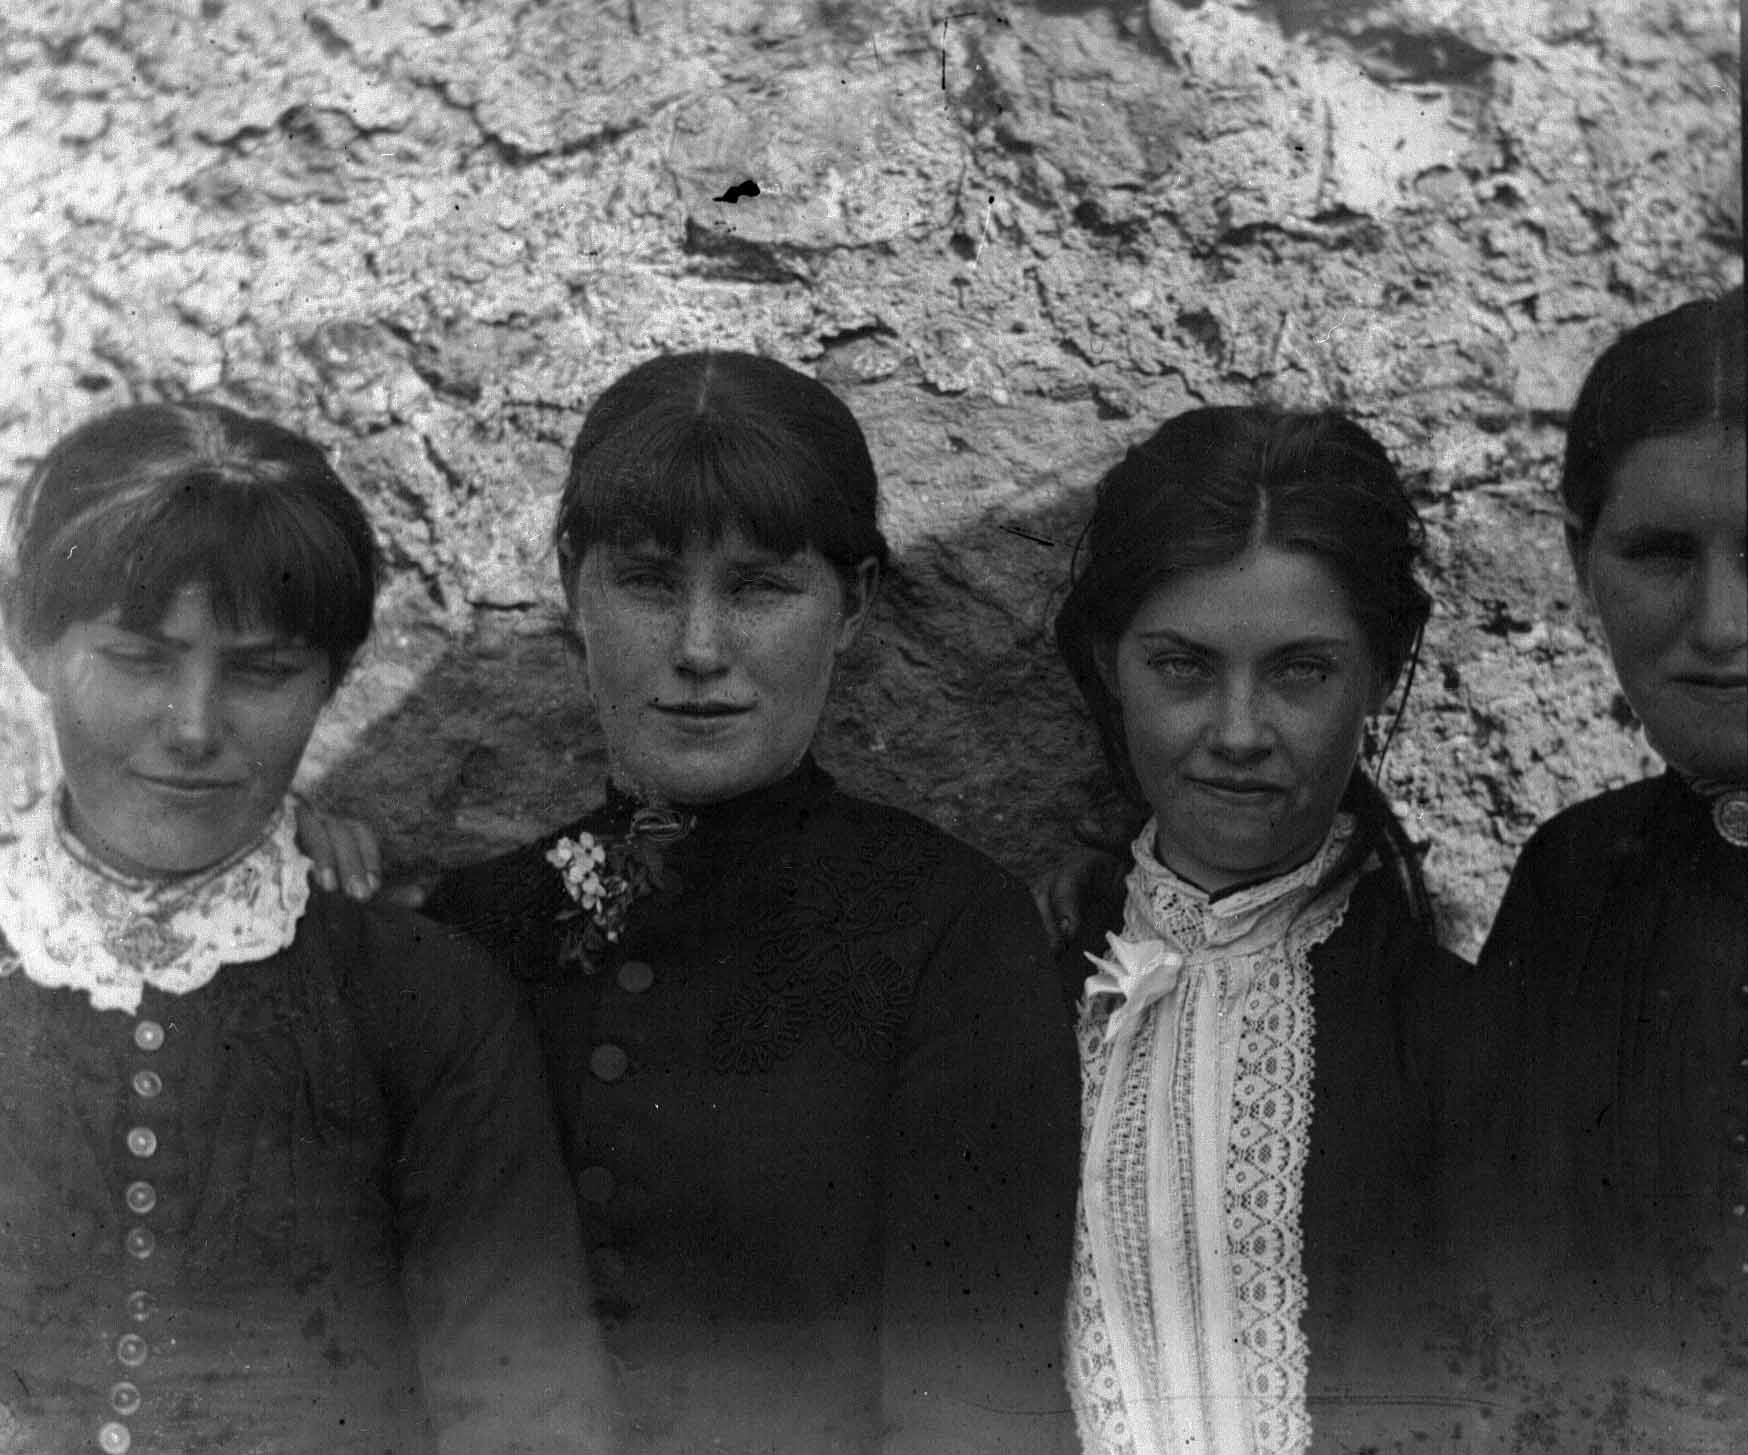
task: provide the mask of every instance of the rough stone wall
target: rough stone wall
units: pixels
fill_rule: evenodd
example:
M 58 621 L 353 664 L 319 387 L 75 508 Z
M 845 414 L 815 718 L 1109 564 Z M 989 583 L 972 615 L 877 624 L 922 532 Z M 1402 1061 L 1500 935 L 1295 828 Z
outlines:
M 595 391 L 648 352 L 710 344 L 764 350 L 816 372 L 844 394 L 872 438 L 899 561 L 875 627 L 836 692 L 822 755 L 853 786 L 925 813 L 1023 871 L 1049 860 L 1099 781 L 1096 754 L 1046 629 L 1094 479 L 1129 443 L 1184 406 L 1262 398 L 1349 408 L 1393 448 L 1427 515 L 1438 613 L 1386 783 L 1420 838 L 1456 944 L 1474 946 L 1521 837 L 1552 810 L 1648 766 L 1566 573 L 1551 496 L 1562 415 L 1594 350 L 1623 325 L 1741 278 L 1738 14 L 1730 0 L 1032 0 L 314 0 L 30 0 L 0 19 L 4 373 L 0 375 L 0 474 L 9 489 L 57 432 L 94 410 L 133 400 L 204 394 L 283 419 L 325 442 L 374 510 L 393 572 L 375 643 L 320 734 L 307 774 L 322 800 L 377 822 L 403 869 L 479 854 L 574 813 L 599 785 L 601 751 L 563 639 L 547 529 L 568 441 Z M 11 664 L 0 668 L 0 782 L 28 796 L 47 772 L 42 728 Z

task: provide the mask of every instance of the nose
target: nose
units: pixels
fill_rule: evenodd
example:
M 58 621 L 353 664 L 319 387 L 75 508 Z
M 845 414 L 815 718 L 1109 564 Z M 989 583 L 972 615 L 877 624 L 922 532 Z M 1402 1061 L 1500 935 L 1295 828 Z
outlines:
M 1271 744 L 1270 730 L 1254 684 L 1247 682 L 1231 682 L 1222 686 L 1217 695 L 1210 731 L 1210 745 L 1215 754 L 1234 763 L 1252 763 L 1269 753 Z
M 196 760 L 211 757 L 219 749 L 223 732 L 223 705 L 218 681 L 212 673 L 189 671 L 180 675 L 163 706 L 162 722 L 165 745 L 181 759 Z
M 1712 659 L 1737 657 L 1748 650 L 1748 567 L 1741 552 L 1713 552 L 1706 555 L 1693 586 L 1689 639 L 1695 650 Z
M 725 619 L 725 606 L 712 591 L 696 590 L 685 594 L 680 603 L 675 630 L 673 655 L 674 665 L 682 674 L 690 676 L 711 676 L 726 669 L 730 650 L 729 626 Z

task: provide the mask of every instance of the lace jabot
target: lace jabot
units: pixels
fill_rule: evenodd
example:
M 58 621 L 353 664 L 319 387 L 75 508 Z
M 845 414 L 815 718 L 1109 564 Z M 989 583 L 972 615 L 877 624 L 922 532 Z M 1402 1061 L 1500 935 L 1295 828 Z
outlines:
M 260 840 L 233 857 L 197 875 L 166 881 L 131 878 L 100 864 L 67 829 L 57 793 L 14 820 L 16 837 L 0 842 L 0 974 L 19 971 L 38 985 L 83 990 L 95 1009 L 136 1013 L 145 984 L 172 994 L 187 994 L 210 982 L 223 964 L 262 961 L 291 944 L 308 901 L 310 861 L 296 848 L 294 815 L 283 807 Z
M 1355 876 L 1322 884 L 1352 837 L 1353 821 L 1344 815 L 1306 865 L 1262 883 L 1212 896 L 1182 879 L 1156 858 L 1152 822 L 1136 841 L 1122 928 L 1088 980 L 1079 1029 L 1083 1076 L 1083 1175 L 1069 1316 L 1070 1384 L 1085 1449 L 1098 1455 L 1143 1455 L 1190 1448 L 1211 1455 L 1302 1455 L 1309 1447 L 1300 1210 L 1312 1107 L 1314 1011 L 1309 953 L 1339 926 Z

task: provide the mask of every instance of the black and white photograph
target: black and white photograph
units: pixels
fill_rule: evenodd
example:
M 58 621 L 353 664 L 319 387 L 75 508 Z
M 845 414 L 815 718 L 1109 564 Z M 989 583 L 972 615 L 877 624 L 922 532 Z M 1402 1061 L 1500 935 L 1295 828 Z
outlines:
M 0 1455 L 1739 1455 L 1748 1450 L 1748 548 L 1740 5 L 1706 0 L 20 0 L 0 22 Z

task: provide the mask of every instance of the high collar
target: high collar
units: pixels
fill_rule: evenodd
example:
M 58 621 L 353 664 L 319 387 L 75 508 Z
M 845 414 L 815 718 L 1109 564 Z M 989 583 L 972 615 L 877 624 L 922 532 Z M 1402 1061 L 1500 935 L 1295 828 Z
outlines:
M 827 796 L 835 788 L 833 777 L 819 765 L 810 752 L 790 773 L 775 781 L 735 797 L 703 805 L 675 803 L 670 808 L 695 820 L 695 833 L 707 836 L 729 833 L 752 824 L 761 824 L 802 811 Z M 632 815 L 646 805 L 638 797 L 609 779 L 603 804 L 595 816 L 610 825 L 629 824 Z
M 176 995 L 203 988 L 224 965 L 264 960 L 292 943 L 309 897 L 309 862 L 295 846 L 295 822 L 287 804 L 253 846 L 205 872 L 172 880 L 141 880 L 122 875 L 97 860 L 57 820 L 55 803 L 45 800 L 16 820 L 17 836 L 0 843 L 0 962 L 0 974 L 16 968 L 39 986 L 84 991 L 94 1009 L 137 1013 L 146 985 Z
M 1280 932 L 1315 906 L 1340 907 L 1355 876 L 1345 876 L 1339 885 L 1325 885 L 1323 881 L 1351 839 L 1356 824 L 1350 815 L 1340 814 L 1320 847 L 1304 864 L 1269 879 L 1212 894 L 1187 881 L 1163 863 L 1155 853 L 1157 822 L 1150 819 L 1132 846 L 1134 865 L 1128 878 L 1126 933 L 1142 927 L 1184 952 L 1233 947 Z

